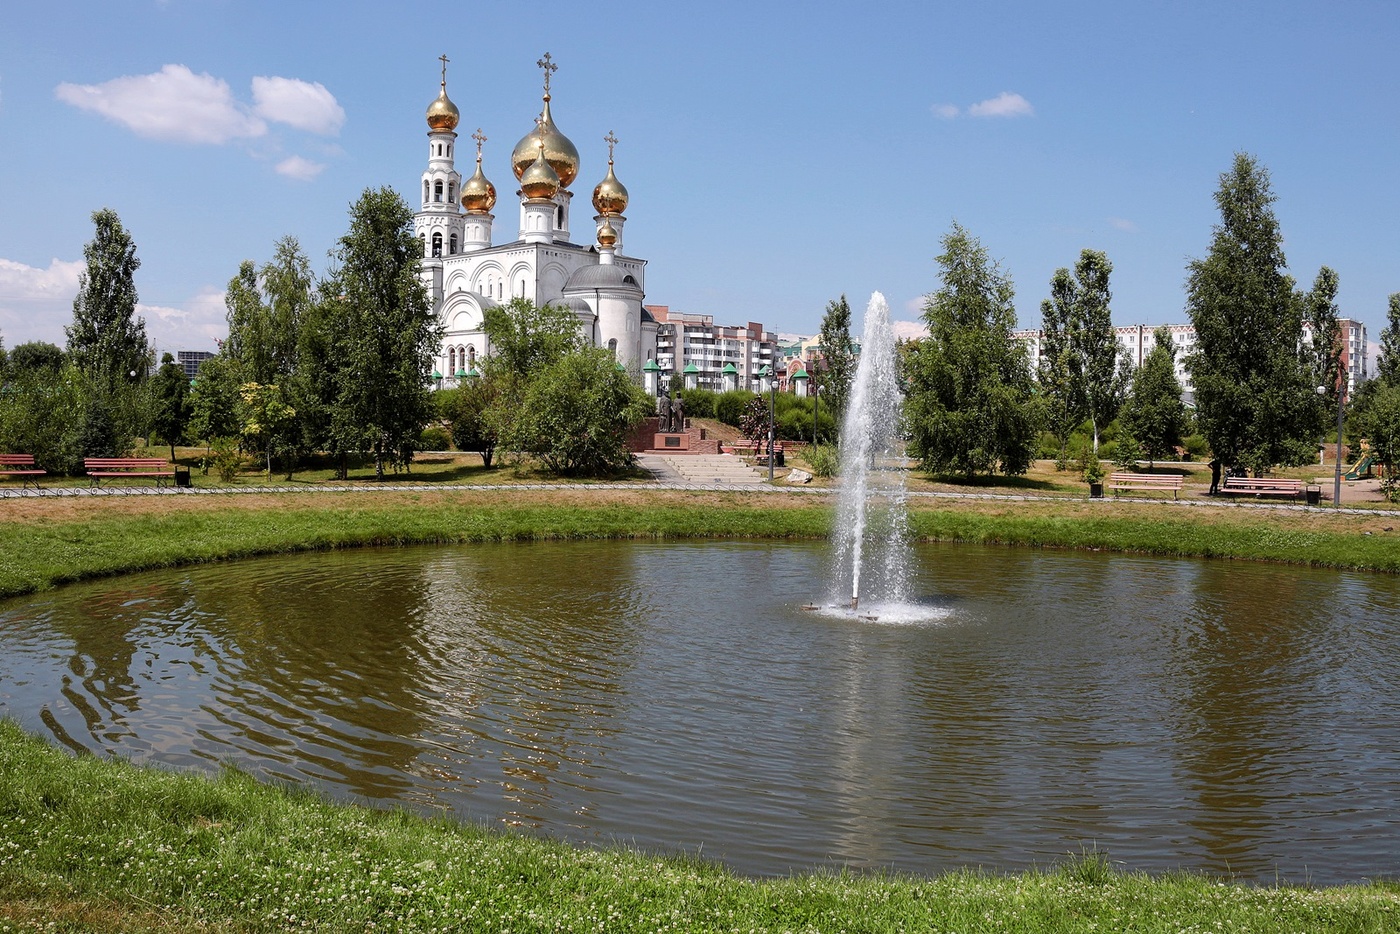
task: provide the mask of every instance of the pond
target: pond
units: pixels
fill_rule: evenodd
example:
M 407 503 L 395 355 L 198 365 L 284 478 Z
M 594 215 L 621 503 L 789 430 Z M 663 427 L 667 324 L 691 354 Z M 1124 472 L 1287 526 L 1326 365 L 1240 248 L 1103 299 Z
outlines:
M 1094 848 L 1132 869 L 1192 868 L 1251 880 L 1333 882 L 1390 874 L 1400 860 L 1393 805 L 1400 794 L 1400 579 L 1273 566 L 929 544 L 915 549 L 916 623 L 889 624 L 802 611 L 802 604 L 822 596 L 828 549 L 823 543 L 599 542 L 417 548 L 309 554 L 130 576 L 0 605 L 0 712 L 68 747 L 180 767 L 235 765 L 260 777 L 309 784 L 341 799 L 397 805 L 589 843 L 700 853 L 757 876 L 843 865 L 930 874 L 961 865 L 1016 871 Z

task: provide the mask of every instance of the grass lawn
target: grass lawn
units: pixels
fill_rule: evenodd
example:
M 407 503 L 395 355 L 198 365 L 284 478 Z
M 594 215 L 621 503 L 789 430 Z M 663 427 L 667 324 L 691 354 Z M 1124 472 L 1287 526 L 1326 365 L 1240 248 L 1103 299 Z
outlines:
M 1098 854 L 1071 856 L 1059 867 L 1005 876 L 969 870 L 926 879 L 834 873 L 755 882 L 694 860 L 570 846 L 492 830 L 332 804 L 305 793 L 263 786 L 233 772 L 215 780 L 69 755 L 4 723 L 0 733 L 0 930 L 80 931 L 474 930 L 487 931 L 1143 931 L 1392 931 L 1400 929 L 1400 888 L 1371 883 L 1325 888 L 1243 886 L 1186 873 L 1155 877 L 1118 871 Z M 643 490 L 622 483 L 601 492 L 564 485 L 545 490 L 437 489 L 305 494 L 13 499 L 0 502 L 0 595 L 22 595 L 87 577 L 256 554 L 361 545 L 607 537 L 822 537 L 830 531 L 831 503 L 822 496 Z M 928 539 L 1287 562 L 1388 572 L 1400 571 L 1396 514 L 1088 501 L 1081 494 L 1041 500 L 915 498 L 913 533 Z

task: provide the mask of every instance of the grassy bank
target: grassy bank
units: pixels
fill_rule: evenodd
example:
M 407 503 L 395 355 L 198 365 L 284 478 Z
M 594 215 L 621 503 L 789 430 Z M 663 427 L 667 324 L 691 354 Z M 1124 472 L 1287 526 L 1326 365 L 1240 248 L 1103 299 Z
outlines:
M 1102 855 L 1069 859 L 1063 866 L 1006 877 L 965 870 L 929 880 L 833 873 L 766 881 L 743 880 L 714 865 L 619 850 L 595 851 L 467 826 L 327 803 L 310 795 L 263 786 L 231 772 L 215 780 L 69 755 L 0 722 L 0 907 L 0 930 L 121 931 L 421 930 L 617 932 L 706 931 L 1123 931 L 1154 932 L 1215 931 L 1382 932 L 1400 926 L 1400 889 L 1370 884 L 1322 889 L 1245 887 L 1180 873 L 1161 878 L 1116 872 Z
M 729 537 L 752 538 L 823 537 L 830 532 L 831 506 L 818 497 L 764 493 L 728 494 L 615 490 L 606 492 L 563 489 L 552 491 L 475 491 L 109 498 L 8 500 L 0 508 L 0 596 L 24 594 L 83 578 L 261 554 L 358 546 L 555 539 Z M 1389 572 L 1400 572 L 1400 519 L 1393 514 L 1349 515 L 1320 511 L 1293 511 L 1135 503 L 1038 502 L 959 499 L 914 500 L 911 530 L 922 539 L 1118 551 L 1158 555 L 1248 559 Z

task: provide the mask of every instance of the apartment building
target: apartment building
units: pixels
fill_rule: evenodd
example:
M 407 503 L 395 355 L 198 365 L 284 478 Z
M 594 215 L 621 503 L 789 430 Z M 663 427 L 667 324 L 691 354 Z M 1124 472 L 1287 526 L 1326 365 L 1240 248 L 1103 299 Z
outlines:
M 760 323 L 751 321 L 742 326 L 715 325 L 713 316 L 678 312 L 664 305 L 647 305 L 646 309 L 658 323 L 656 363 L 660 368 L 663 381 L 669 382 L 672 374 L 683 373 L 687 385 L 718 392 L 733 388 L 758 391 L 760 387 L 759 371 L 782 362 L 777 337 Z

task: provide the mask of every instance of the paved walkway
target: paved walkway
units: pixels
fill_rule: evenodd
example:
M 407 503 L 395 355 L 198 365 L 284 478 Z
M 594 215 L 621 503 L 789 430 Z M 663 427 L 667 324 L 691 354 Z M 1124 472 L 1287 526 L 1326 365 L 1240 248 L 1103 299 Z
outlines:
M 143 486 L 59 486 L 34 489 L 0 488 L 0 500 L 45 497 L 177 496 L 250 495 L 265 493 L 351 493 L 497 490 L 501 491 L 622 490 L 672 490 L 722 492 L 750 492 L 773 495 L 835 496 L 836 489 L 779 483 L 767 484 L 766 472 L 745 466 L 753 478 L 738 475 L 707 479 L 685 476 L 672 462 L 680 456 L 639 454 L 639 462 L 654 478 L 648 482 L 472 484 L 456 483 L 376 483 L 255 486 L 201 486 L 188 488 Z M 1336 514 L 1400 516 L 1400 509 L 1311 506 L 1293 503 L 1196 498 L 1170 499 L 1142 497 L 1125 498 L 1121 501 L 1171 508 L 1255 509 Z M 907 491 L 907 498 L 985 501 L 1081 503 L 1096 507 L 1117 502 L 1112 498 L 1092 499 L 1059 495 L 947 491 Z M 5 517 L 0 505 L 0 521 Z

